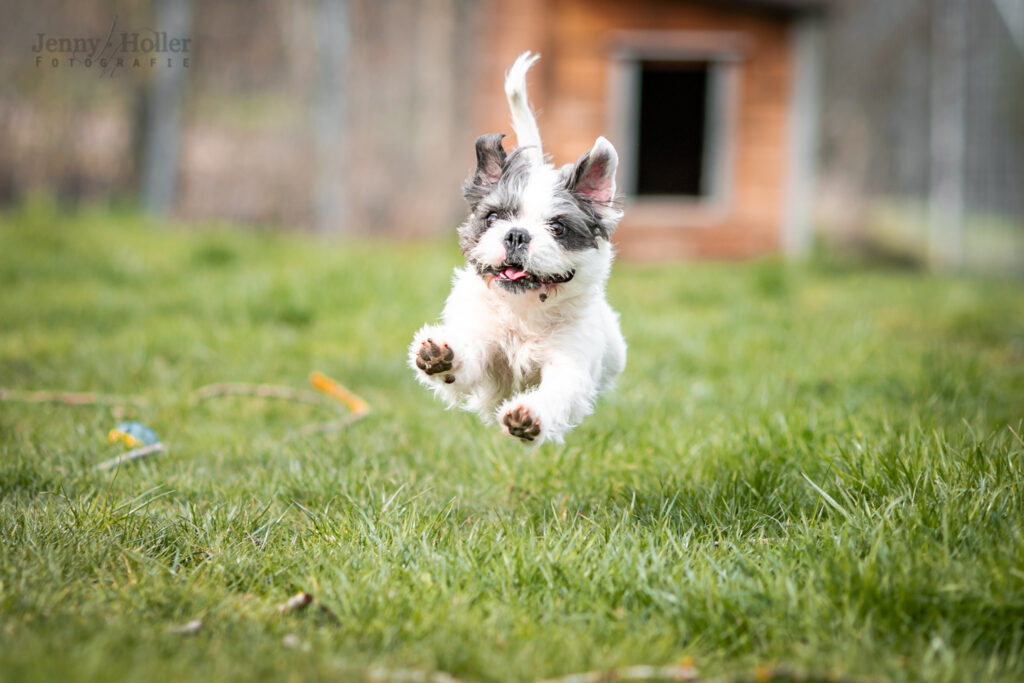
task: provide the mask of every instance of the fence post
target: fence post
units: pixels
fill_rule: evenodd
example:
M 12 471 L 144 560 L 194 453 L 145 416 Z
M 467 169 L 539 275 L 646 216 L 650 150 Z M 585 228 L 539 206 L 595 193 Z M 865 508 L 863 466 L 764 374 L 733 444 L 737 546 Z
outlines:
M 319 0 L 317 4 L 315 51 L 317 76 L 314 104 L 314 124 L 316 171 L 314 206 L 315 227 L 320 233 L 340 232 L 348 229 L 349 211 L 346 174 L 348 161 L 346 102 L 347 74 L 350 39 L 348 0 Z
M 180 62 L 171 65 L 161 64 L 154 68 L 154 80 L 150 85 L 145 97 L 141 192 L 143 205 L 146 211 L 152 214 L 162 216 L 172 211 L 177 195 L 178 173 L 181 139 L 181 107 L 188 71 Z M 166 34 L 169 39 L 186 38 L 190 27 L 192 10 L 191 0 L 157 0 L 155 10 L 155 30 Z
M 964 261 L 964 209 L 966 94 L 966 60 L 968 56 L 968 0 L 931 0 L 930 104 L 930 166 L 929 189 L 929 260 L 932 268 L 960 268 Z

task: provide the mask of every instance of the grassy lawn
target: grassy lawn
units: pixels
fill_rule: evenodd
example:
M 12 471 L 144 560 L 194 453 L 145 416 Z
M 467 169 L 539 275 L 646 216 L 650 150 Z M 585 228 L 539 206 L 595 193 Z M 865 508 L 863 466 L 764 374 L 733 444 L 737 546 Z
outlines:
M 69 217 L 34 203 L 0 218 L 0 387 L 10 390 L 67 390 L 142 397 L 145 405 L 0 402 L 0 673 L 4 681 L 361 680 L 428 680 L 437 671 L 465 680 L 520 681 L 637 664 L 691 663 L 702 677 L 745 680 L 777 678 L 979 681 L 1024 679 L 1024 445 L 1019 438 L 1024 418 L 1024 283 L 1005 280 L 945 277 L 821 264 L 617 266 L 608 289 L 631 349 L 618 390 L 561 447 L 548 445 L 532 453 L 462 413 L 447 412 L 416 385 L 403 357 L 413 331 L 440 311 L 458 255 L 453 240 L 417 244 L 323 243 L 307 238 L 149 225 L 132 216 L 91 211 Z M 195 390 L 214 382 L 254 382 L 304 388 L 313 369 L 336 378 L 368 400 L 373 413 L 342 431 L 299 436 L 297 429 L 338 416 L 329 406 L 242 396 L 196 401 Z M 140 419 L 161 434 L 167 452 L 106 472 L 92 467 L 119 452 L 105 435 L 121 419 Z M 299 590 L 315 596 L 311 608 L 280 614 L 276 607 Z M 171 630 L 196 618 L 202 627 L 189 636 Z

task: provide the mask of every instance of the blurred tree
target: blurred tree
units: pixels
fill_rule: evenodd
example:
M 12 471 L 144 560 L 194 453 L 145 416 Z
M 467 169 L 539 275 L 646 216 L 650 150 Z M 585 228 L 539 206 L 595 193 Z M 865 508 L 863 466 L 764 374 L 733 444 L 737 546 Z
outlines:
M 313 111 L 317 173 L 315 185 L 314 218 L 316 230 L 323 232 L 344 232 L 349 226 L 349 213 L 346 174 L 348 151 L 346 141 L 347 119 L 346 100 L 350 37 L 348 0 L 318 0 L 315 43 L 317 80 Z
M 147 92 L 144 122 L 141 189 L 143 205 L 151 213 L 164 216 L 173 209 L 176 200 L 181 137 L 181 108 L 188 70 L 181 63 L 157 70 Z M 192 0 L 155 0 L 155 25 L 169 37 L 189 36 L 192 12 Z

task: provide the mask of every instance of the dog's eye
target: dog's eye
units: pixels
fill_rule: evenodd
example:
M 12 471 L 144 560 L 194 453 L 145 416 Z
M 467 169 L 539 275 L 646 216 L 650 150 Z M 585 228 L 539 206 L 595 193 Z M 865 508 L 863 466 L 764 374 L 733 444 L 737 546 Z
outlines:
M 551 221 L 549 225 L 552 232 L 555 236 L 559 237 L 564 235 L 566 231 L 564 224 L 559 221 L 555 220 Z
M 499 218 L 497 213 L 491 212 L 486 218 L 486 225 L 488 228 L 492 227 Z

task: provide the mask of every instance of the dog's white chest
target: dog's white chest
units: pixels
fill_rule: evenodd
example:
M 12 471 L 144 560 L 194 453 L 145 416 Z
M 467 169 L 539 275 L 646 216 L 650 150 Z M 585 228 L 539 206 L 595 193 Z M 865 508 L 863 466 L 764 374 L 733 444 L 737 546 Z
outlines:
M 516 392 L 540 383 L 540 371 L 546 357 L 544 339 L 517 320 L 506 320 L 505 332 L 497 338 L 495 360 L 504 367 L 504 373 L 508 388 Z

